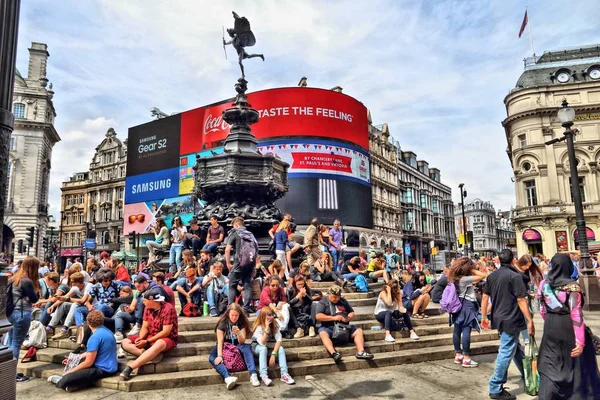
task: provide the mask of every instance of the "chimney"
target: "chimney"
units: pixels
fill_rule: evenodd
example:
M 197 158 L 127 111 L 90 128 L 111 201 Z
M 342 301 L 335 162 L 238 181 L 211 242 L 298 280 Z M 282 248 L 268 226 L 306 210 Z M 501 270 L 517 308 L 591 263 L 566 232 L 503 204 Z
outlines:
M 47 58 L 50 56 L 47 50 L 47 45 L 43 43 L 32 42 L 31 47 L 27 50 L 29 50 L 29 60 L 28 73 L 27 80 L 33 81 L 37 81 L 44 80 L 40 82 L 40 83 L 43 88 L 47 82 L 46 73 Z
M 335 92 L 342 93 L 343 89 L 343 88 L 339 86 L 336 86 L 329 90 L 331 90 Z

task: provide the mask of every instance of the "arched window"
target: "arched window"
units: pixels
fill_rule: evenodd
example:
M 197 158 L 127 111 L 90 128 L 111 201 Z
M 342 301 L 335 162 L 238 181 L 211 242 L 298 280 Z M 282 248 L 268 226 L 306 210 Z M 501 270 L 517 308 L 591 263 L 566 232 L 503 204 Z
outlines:
M 21 103 L 14 103 L 13 108 L 13 113 L 15 118 L 20 119 L 24 119 L 25 117 L 25 104 Z

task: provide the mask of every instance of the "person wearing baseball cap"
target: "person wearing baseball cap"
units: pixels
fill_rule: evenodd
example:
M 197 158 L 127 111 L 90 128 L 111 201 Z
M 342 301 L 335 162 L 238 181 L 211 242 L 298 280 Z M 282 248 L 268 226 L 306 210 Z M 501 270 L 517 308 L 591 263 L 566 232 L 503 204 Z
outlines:
M 183 316 L 183 311 L 187 303 L 194 303 L 198 308 L 198 310 L 201 310 L 201 302 L 202 286 L 203 277 L 198 277 L 195 268 L 190 268 L 185 273 L 186 275 L 185 279 L 180 279 L 177 284 L 176 290 L 177 290 L 181 306 L 182 313 L 179 314 Z
M 333 338 L 334 334 L 335 325 L 339 323 L 341 327 L 346 327 L 348 334 L 348 338 L 354 341 L 357 351 L 355 357 L 358 359 L 373 359 L 373 355 L 365 351 L 364 346 L 364 338 L 363 329 L 348 324 L 355 316 L 355 312 L 347 300 L 341 297 L 342 289 L 339 285 L 333 285 L 329 290 L 326 296 L 321 299 L 317 304 L 316 309 L 316 319 L 322 323 L 319 329 L 319 335 L 325 348 L 336 363 L 342 360 L 342 355 L 334 348 L 334 339 L 337 344 L 345 344 L 344 342 Z
M 126 380 L 132 379 L 132 371 L 150 362 L 155 363 L 159 363 L 163 357 L 163 353 L 172 349 L 177 345 L 178 337 L 178 318 L 175 309 L 170 303 L 166 301 L 163 290 L 158 287 L 154 287 L 145 291 L 143 295 L 144 310 L 143 321 L 139 336 L 133 336 L 123 339 L 121 346 L 124 351 L 138 357 L 134 361 L 129 364 L 123 371 L 120 376 Z

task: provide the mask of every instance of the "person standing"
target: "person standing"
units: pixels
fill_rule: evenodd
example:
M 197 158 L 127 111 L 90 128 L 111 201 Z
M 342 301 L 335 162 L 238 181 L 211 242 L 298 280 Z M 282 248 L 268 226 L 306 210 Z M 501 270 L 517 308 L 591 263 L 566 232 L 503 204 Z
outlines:
M 11 329 L 8 333 L 8 346 L 11 350 L 14 356 L 18 361 L 20 348 L 24 341 L 28 331 L 32 318 L 32 305 L 38 302 L 38 295 L 41 289 L 40 288 L 38 271 L 40 267 L 40 261 L 36 257 L 28 256 L 22 263 L 19 269 L 9 281 L 9 288 L 13 289 L 6 294 L 12 297 L 13 310 L 9 313 L 7 312 L 7 318 L 12 325 Z
M 171 232 L 171 243 L 169 264 L 170 266 L 170 272 L 175 273 L 181 266 L 181 256 L 183 249 L 183 241 L 187 232 L 187 228 L 183 224 L 180 216 L 175 216 L 173 220 L 173 224 Z
M 252 275 L 258 254 L 258 244 L 253 234 L 245 228 L 243 218 L 238 216 L 232 220 L 233 228 L 226 241 L 225 255 L 225 259 L 229 272 L 229 285 L 228 304 L 235 303 L 238 293 L 238 286 L 242 286 L 243 298 L 243 311 L 249 314 L 251 311 L 251 304 L 252 292 L 251 287 Z M 231 249 L 235 247 L 235 251 L 232 264 L 231 257 Z
M 532 317 L 529 311 L 527 300 L 527 289 L 521 275 L 512 264 L 514 257 L 512 251 L 505 249 L 499 253 L 499 259 L 501 266 L 498 270 L 488 276 L 482 300 L 482 319 L 481 326 L 487 331 L 490 327 L 490 321 L 488 317 L 488 305 L 491 297 L 491 327 L 497 329 L 500 334 L 500 345 L 493 375 L 489 381 L 489 397 L 493 399 L 515 400 L 516 396 L 508 392 L 503 386 L 507 379 L 507 374 L 510 362 L 513 358 L 523 378 L 524 374 L 522 363 L 525 354 L 519 344 L 519 334 L 526 327 L 530 335 L 535 335 L 535 329 Z
M 341 224 L 339 220 L 335 220 L 332 228 L 329 232 L 329 250 L 331 255 L 333 259 L 333 271 L 338 272 L 342 269 L 338 264 L 341 255 L 342 235 Z
M 317 218 L 313 218 L 310 225 L 308 227 L 305 232 L 304 239 L 304 244 L 305 248 L 308 248 L 307 253 L 307 258 L 308 264 L 312 266 L 316 260 L 318 260 L 320 256 L 319 241 L 319 236 L 318 227 L 319 223 Z
M 541 303 L 540 312 L 544 320 L 544 330 L 538 357 L 538 369 L 540 376 L 539 399 L 544 400 L 574 399 L 579 400 L 600 398 L 600 379 L 594 347 L 591 336 L 587 330 L 581 309 L 584 301 L 579 284 L 572 277 L 575 268 L 568 255 L 558 253 L 551 259 L 551 267 L 547 280 L 542 281 L 539 286 L 537 296 Z

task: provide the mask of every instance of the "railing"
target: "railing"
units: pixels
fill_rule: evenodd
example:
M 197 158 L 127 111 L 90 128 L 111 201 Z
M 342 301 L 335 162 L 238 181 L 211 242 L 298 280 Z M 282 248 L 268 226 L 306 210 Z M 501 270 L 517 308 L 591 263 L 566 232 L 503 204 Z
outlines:
M 521 218 L 530 216 L 534 216 L 550 214 L 556 214 L 568 212 L 569 213 L 574 213 L 574 206 L 571 202 L 567 204 L 555 205 L 542 205 L 527 207 L 518 207 L 514 209 L 514 213 L 513 218 Z M 588 202 L 583 204 L 583 210 L 590 210 L 594 208 L 599 206 L 600 202 Z

